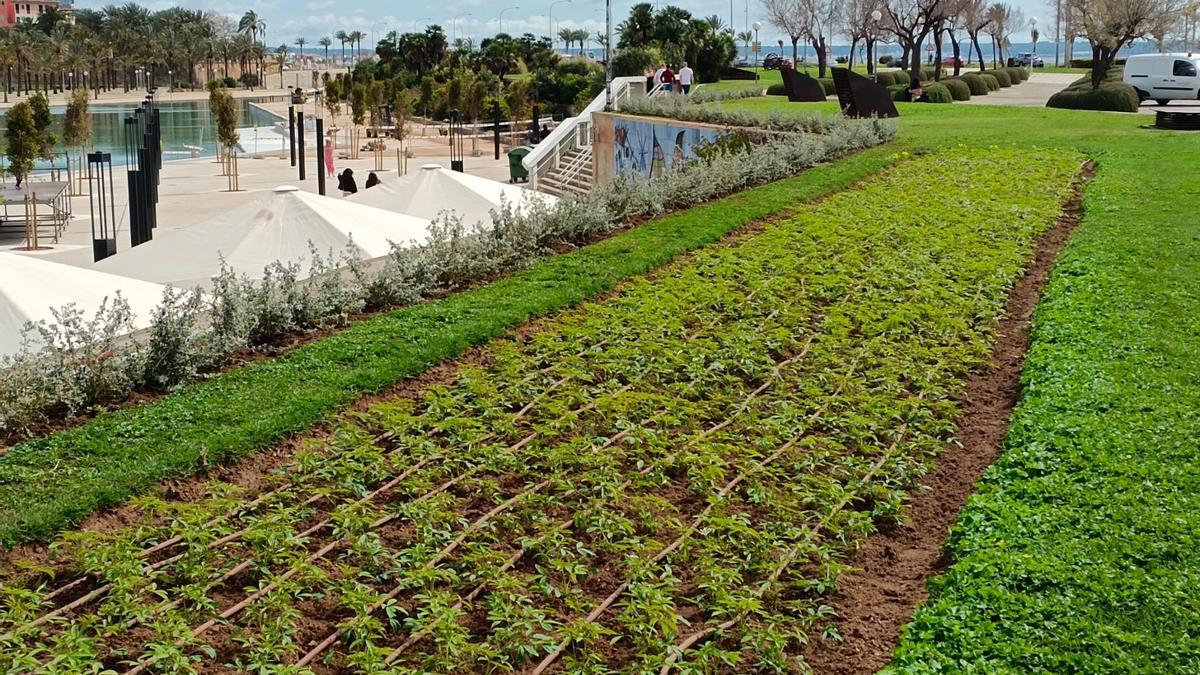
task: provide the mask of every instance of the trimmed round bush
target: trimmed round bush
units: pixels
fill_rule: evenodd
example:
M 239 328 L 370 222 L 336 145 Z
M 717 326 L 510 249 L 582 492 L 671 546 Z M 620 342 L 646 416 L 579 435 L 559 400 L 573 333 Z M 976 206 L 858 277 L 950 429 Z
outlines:
M 1007 88 L 1012 86 L 1012 80 L 1009 74 L 1003 69 L 986 71 L 996 78 L 1001 88 Z
M 972 96 L 979 96 L 986 95 L 989 91 L 988 85 L 983 77 L 975 73 L 967 73 L 958 78 L 967 85 Z
M 783 96 L 787 94 L 784 84 L 780 83 L 770 85 L 767 89 L 766 94 L 772 96 Z
M 911 100 L 907 94 L 907 85 L 889 85 L 887 88 L 891 95 L 893 100 L 899 102 L 907 102 Z
M 1014 84 L 1018 84 L 1022 82 L 1026 79 L 1023 69 L 1016 67 L 1008 67 L 1003 69 L 1009 76 L 1012 83 Z
M 924 92 L 928 97 L 930 103 L 952 103 L 954 99 L 949 89 L 943 83 L 937 82 L 929 85 L 924 88 Z
M 898 71 L 892 74 L 896 84 L 908 85 L 911 81 L 911 75 L 905 71 Z
M 1047 101 L 1047 107 L 1064 109 L 1110 111 L 1137 113 L 1140 106 L 1140 99 L 1135 88 L 1120 82 L 1103 83 L 1099 89 L 1092 89 L 1088 87 L 1072 87 L 1056 93 Z
M 935 79 L 937 74 L 935 68 L 922 68 L 921 73 L 922 80 L 927 81 Z
M 894 62 L 894 56 L 890 55 L 883 55 L 878 58 L 878 63 L 882 65 L 889 66 Z
M 876 82 L 886 87 L 890 87 L 893 85 L 899 84 L 896 79 L 894 72 L 880 72 L 876 73 Z
M 833 79 L 831 78 L 819 78 L 818 81 L 821 85 L 826 95 L 827 96 L 836 95 L 836 89 Z
M 998 80 L 992 73 L 984 73 L 978 76 L 983 79 L 989 91 L 997 91 L 1001 88 Z
M 972 93 L 967 83 L 957 78 L 944 78 L 939 82 L 946 87 L 955 101 L 965 101 L 970 100 Z

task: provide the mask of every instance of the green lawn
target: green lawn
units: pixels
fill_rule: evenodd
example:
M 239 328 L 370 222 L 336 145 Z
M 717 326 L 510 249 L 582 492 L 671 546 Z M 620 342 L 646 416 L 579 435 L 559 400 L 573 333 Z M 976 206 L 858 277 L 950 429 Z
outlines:
M 1059 261 L 1039 309 L 1024 378 L 1024 390 L 999 462 L 984 476 L 979 493 L 961 514 L 948 548 L 956 564 L 931 586 L 932 597 L 908 626 L 894 663 L 895 672 L 1200 673 L 1200 421 L 1200 220 L 1200 136 L 1141 128 L 1147 116 L 957 105 L 901 105 L 901 143 L 911 150 L 958 145 L 1068 147 L 1094 157 L 1099 170 L 1085 191 L 1082 223 Z M 743 101 L 735 105 L 759 111 L 829 109 L 829 104 L 789 104 L 776 100 Z
M 892 150 L 877 149 L 788 179 L 657 220 L 573 253 L 544 260 L 519 275 L 457 296 L 380 316 L 283 356 L 236 369 L 151 404 L 104 414 L 86 425 L 16 446 L 0 462 L 0 545 L 44 538 L 77 522 L 95 510 L 114 505 L 168 477 L 191 474 L 206 462 L 222 462 L 246 456 L 277 443 L 288 435 L 305 431 L 364 395 L 384 389 L 526 321 L 576 305 L 610 289 L 624 279 L 658 267 L 680 253 L 708 244 L 751 220 L 784 211 L 798 203 L 832 192 L 875 172 L 893 161 Z

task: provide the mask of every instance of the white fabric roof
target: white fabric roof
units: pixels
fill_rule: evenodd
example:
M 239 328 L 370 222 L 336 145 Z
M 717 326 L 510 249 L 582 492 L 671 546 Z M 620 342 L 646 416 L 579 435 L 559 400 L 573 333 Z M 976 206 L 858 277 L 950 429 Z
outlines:
M 0 354 L 13 355 L 20 351 L 22 330 L 28 321 L 53 321 L 52 311 L 72 303 L 84 312 L 86 319 L 91 320 L 107 297 L 110 306 L 118 293 L 127 301 L 133 313 L 134 329 L 149 327 L 153 311 L 161 301 L 164 289 L 161 285 L 54 262 L 37 257 L 0 251 Z
M 550 204 L 558 201 L 555 197 L 506 183 L 447 169 L 437 164 L 427 164 L 406 176 L 390 178 L 369 189 L 364 189 L 364 180 L 358 177 L 360 190 L 346 200 L 431 220 L 444 211 L 452 211 L 463 219 L 464 224 L 471 225 L 481 222 L 488 226 L 492 223 L 490 215 L 491 210 L 499 210 L 502 200 L 520 210 L 535 200 Z
M 221 256 L 235 272 L 259 279 L 267 265 L 275 261 L 300 263 L 306 277 L 310 260 L 310 240 L 324 256 L 331 250 L 338 256 L 352 243 L 360 257 L 367 259 L 388 255 L 392 244 L 423 243 L 428 237 L 429 221 L 332 197 L 325 197 L 290 186 L 280 186 L 255 203 L 240 207 L 212 219 L 168 233 L 97 263 L 95 269 L 128 277 L 183 287 L 208 286 L 212 277 L 219 272 Z

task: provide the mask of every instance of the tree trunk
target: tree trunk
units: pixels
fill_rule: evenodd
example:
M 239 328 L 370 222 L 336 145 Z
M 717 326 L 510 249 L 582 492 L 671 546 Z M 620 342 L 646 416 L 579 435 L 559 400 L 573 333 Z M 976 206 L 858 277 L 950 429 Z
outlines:
M 968 33 L 974 47 L 978 61 L 978 65 L 980 72 L 985 71 L 985 66 L 984 59 L 980 43 L 978 37 L 978 33 L 977 31 L 973 33 Z
M 1108 71 L 1108 64 L 1103 56 L 1106 50 L 1097 44 L 1092 44 L 1092 60 L 1091 81 L 1093 89 L 1098 89 Z
M 909 57 L 910 71 L 913 79 L 920 81 L 922 78 L 921 45 L 922 40 L 918 39 L 911 46 Z
M 826 43 L 823 36 L 812 42 L 814 49 L 817 53 L 818 67 L 818 77 L 823 79 L 826 75 L 827 63 L 827 58 L 825 50 Z
M 952 47 L 954 63 L 954 76 L 957 77 L 961 74 L 961 57 L 960 42 L 955 36 L 954 31 L 948 33 L 950 38 Z
M 859 39 L 858 37 L 851 37 L 851 42 L 847 66 L 849 70 L 853 70 L 855 62 L 855 53 Z
M 943 52 L 942 37 L 943 28 L 940 22 L 935 28 L 933 34 L 935 46 L 935 74 L 934 78 L 936 82 L 942 78 L 942 56 Z
M 798 55 L 797 44 L 798 46 L 799 36 L 790 36 L 791 40 L 793 55 L 792 62 L 793 68 L 797 67 L 799 62 Z
M 903 70 L 905 64 L 909 63 L 911 47 L 909 43 L 901 40 L 902 44 L 902 54 L 900 60 L 900 66 Z

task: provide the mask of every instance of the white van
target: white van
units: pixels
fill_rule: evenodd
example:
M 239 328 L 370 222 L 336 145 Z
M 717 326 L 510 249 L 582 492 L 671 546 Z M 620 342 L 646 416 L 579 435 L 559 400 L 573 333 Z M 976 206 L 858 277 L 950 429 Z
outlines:
M 1200 96 L 1200 55 L 1186 54 L 1145 54 L 1130 56 L 1127 60 L 1124 70 L 1123 81 L 1135 88 L 1142 100 L 1153 99 L 1160 105 L 1166 105 L 1171 100 L 1197 100 Z

